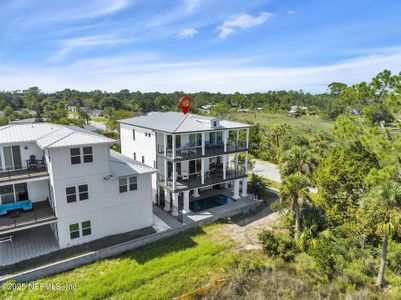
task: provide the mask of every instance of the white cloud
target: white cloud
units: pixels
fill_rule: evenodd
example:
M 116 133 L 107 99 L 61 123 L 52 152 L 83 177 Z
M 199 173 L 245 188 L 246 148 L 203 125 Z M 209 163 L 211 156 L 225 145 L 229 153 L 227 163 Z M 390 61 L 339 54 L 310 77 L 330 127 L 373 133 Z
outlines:
M 222 39 L 226 38 L 229 35 L 235 32 L 236 29 L 240 29 L 253 27 L 261 25 L 266 22 L 274 16 L 272 13 L 266 12 L 261 12 L 258 16 L 254 16 L 247 14 L 238 15 L 232 16 L 226 20 L 224 22 L 219 28 L 220 32 L 219 37 Z
M 188 29 L 184 29 L 179 32 L 179 38 L 181 39 L 185 39 L 194 37 L 198 32 L 195 28 L 186 28 Z
M 191 12 L 192 12 L 197 5 L 198 5 L 199 1 L 200 0 L 184 0 L 184 3 L 186 11 Z
M 288 10 L 288 12 L 286 12 L 290 15 L 292 15 L 296 13 L 296 11 L 294 10 Z
M 231 60 L 195 61 L 163 63 L 158 55 L 146 53 L 109 58 L 87 59 L 61 68 L 49 67 L 43 67 L 11 66 L 4 63 L 0 64 L 0 90 L 10 90 L 25 89 L 30 86 L 38 86 L 45 91 L 53 91 L 71 88 L 87 91 L 97 89 L 116 91 L 127 88 L 131 90 L 171 92 L 178 90 L 189 92 L 204 91 L 229 93 L 237 91 L 242 92 L 249 92 L 288 89 L 296 90 L 301 89 L 310 92 L 323 92 L 327 90 L 327 85 L 335 80 L 350 84 L 369 80 L 385 68 L 397 73 L 401 70 L 401 49 L 391 51 L 385 51 L 379 52 L 375 55 L 365 56 L 354 59 L 326 65 L 305 67 L 259 67 L 249 66 L 249 62 L 240 58 Z
M 50 57 L 49 62 L 56 62 L 60 61 L 64 59 L 73 52 L 91 48 L 102 45 L 103 46 L 111 46 L 115 45 L 129 42 L 129 40 L 106 35 L 97 35 L 91 36 L 83 37 L 72 39 L 65 40 L 61 42 L 61 49 L 52 56 Z

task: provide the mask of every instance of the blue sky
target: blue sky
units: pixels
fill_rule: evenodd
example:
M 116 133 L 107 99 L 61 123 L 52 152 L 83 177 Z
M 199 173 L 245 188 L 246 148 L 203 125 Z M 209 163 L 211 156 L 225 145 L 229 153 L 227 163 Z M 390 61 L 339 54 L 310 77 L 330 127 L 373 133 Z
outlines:
M 97 89 L 115 91 L 127 88 L 133 91 L 174 91 L 249 92 L 288 89 L 302 89 L 313 93 L 325 91 L 331 81 L 341 81 L 350 84 L 369 79 L 385 68 L 397 73 L 401 71 L 401 3 L 397 1 L 363 1 L 359 0 L 315 1 L 193 0 L 83 0 L 79 1 L 25 0 L 0 0 L 0 90 L 24 89 L 36 85 L 46 92 L 70 88 L 85 90 Z

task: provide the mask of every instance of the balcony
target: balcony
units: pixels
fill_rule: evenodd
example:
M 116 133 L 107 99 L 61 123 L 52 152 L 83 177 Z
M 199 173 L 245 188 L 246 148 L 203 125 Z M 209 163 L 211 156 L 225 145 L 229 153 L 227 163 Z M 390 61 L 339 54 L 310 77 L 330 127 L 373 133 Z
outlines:
M 164 150 L 162 145 L 158 145 L 157 150 L 157 154 L 162 157 L 164 157 L 170 160 L 180 161 L 187 160 L 195 159 L 205 157 L 219 156 L 220 155 L 233 153 L 245 151 L 247 150 L 245 142 L 239 142 L 238 145 L 227 144 L 227 150 L 228 151 L 224 152 L 224 145 L 221 143 L 217 144 L 213 144 L 205 143 L 205 155 L 202 155 L 202 146 L 189 146 L 181 147 L 176 149 L 176 156 L 173 160 L 173 149 L 167 149 L 167 155 L 164 155 Z
M 31 225 L 40 225 L 49 223 L 56 220 L 56 216 L 53 210 L 48 201 L 41 201 L 43 202 L 32 203 L 32 211 L 22 211 L 18 210 L 9 212 L 8 214 L 0 217 L 0 234 L 7 233 L 30 227 L 34 227 Z
M 170 176 L 167 180 L 167 186 L 165 183 L 164 178 L 160 177 L 158 182 L 161 186 L 165 187 L 174 192 L 179 192 L 191 189 L 222 183 L 229 181 L 246 177 L 247 175 L 243 167 L 239 167 L 236 169 L 226 169 L 226 178 L 224 179 L 223 173 L 223 169 L 215 170 L 205 171 L 204 182 L 202 185 L 201 174 L 202 173 L 190 174 L 184 180 L 183 176 L 179 175 L 176 181 L 176 187 L 174 191 L 173 185 L 173 181 Z
M 28 167 L 26 169 L 8 170 L 7 170 L 0 172 L 0 183 L 8 182 L 11 181 L 22 180 L 40 177 L 45 177 L 49 175 L 47 169 L 46 165 L 40 161 L 36 161 L 38 162 L 33 165 L 34 164 L 27 164 Z

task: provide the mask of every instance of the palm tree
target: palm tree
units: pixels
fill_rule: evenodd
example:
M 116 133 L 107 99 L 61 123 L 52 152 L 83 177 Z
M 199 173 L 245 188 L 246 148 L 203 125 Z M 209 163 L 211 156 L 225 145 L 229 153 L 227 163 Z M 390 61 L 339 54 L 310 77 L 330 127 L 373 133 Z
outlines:
M 373 226 L 377 234 L 383 236 L 381 260 L 377 278 L 377 286 L 384 286 L 384 275 L 387 257 L 387 252 L 388 238 L 392 236 L 400 227 L 401 217 L 401 183 L 391 180 L 383 184 L 374 188 L 367 196 L 362 199 L 361 204 L 361 208 L 367 218 L 369 225 Z
M 280 169 L 282 175 L 286 176 L 298 172 L 309 177 L 316 166 L 314 156 L 312 152 L 309 147 L 303 146 L 295 146 L 283 153 L 283 156 L 281 160 Z
M 301 210 L 305 200 L 308 198 L 309 191 L 308 187 L 310 183 L 307 177 L 299 173 L 284 177 L 282 185 L 280 189 L 280 197 L 283 204 L 284 204 L 295 213 L 295 232 L 299 234 L 301 227 Z

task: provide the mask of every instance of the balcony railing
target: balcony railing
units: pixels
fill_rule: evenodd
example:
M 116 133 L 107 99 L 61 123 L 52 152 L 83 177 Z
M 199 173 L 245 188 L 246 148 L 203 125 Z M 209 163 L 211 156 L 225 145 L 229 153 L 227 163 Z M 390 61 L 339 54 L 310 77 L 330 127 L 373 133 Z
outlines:
M 206 154 L 202 155 L 202 146 L 190 146 L 177 148 L 175 152 L 175 160 L 183 160 L 200 158 L 202 157 L 222 155 L 225 153 L 232 153 L 246 150 L 246 142 L 239 142 L 238 145 L 227 144 L 226 152 L 224 152 L 224 145 L 221 143 L 217 144 L 213 144 L 205 143 L 205 153 Z M 157 155 L 165 156 L 164 152 L 164 148 L 162 145 L 158 145 L 157 150 Z M 173 156 L 173 149 L 167 149 L 167 153 L 166 157 L 172 160 Z
M 6 170 L 0 171 L 0 182 L 8 182 L 6 181 L 25 179 L 39 177 L 44 176 L 48 176 L 47 166 L 43 165 L 39 165 L 36 167 L 29 167 L 25 169 L 10 170 Z
M 0 217 L 0 234 L 12 230 L 19 228 L 23 229 L 22 228 L 36 224 L 47 222 L 57 219 L 54 211 L 47 200 L 42 202 L 32 203 L 32 211 L 12 211 L 5 215 Z
M 204 183 L 202 184 L 202 177 L 200 172 L 186 176 L 178 175 L 177 177 L 175 190 L 185 190 L 190 189 L 216 184 L 227 181 L 232 180 L 239 178 L 246 177 L 247 175 L 243 167 L 239 167 L 236 169 L 226 169 L 226 177 L 224 178 L 222 169 L 206 171 L 204 177 Z M 172 177 L 167 177 L 167 187 L 173 189 L 173 181 Z M 165 185 L 165 180 L 163 176 L 159 176 L 159 182 L 161 185 Z

